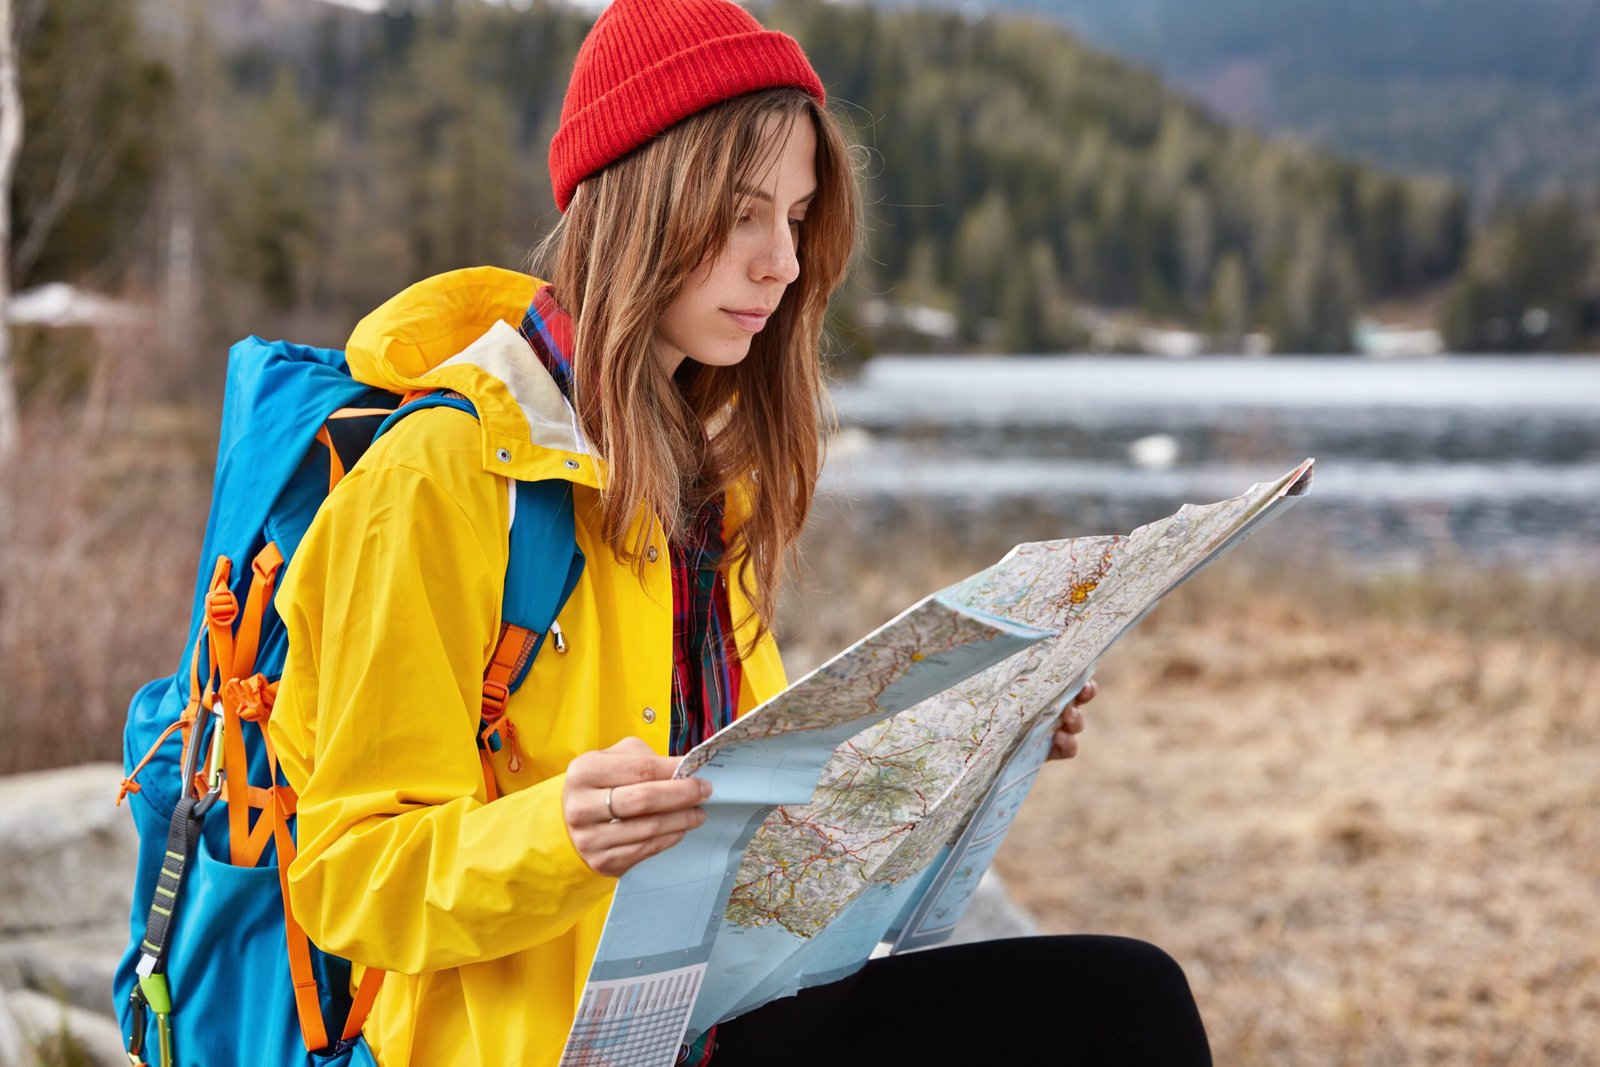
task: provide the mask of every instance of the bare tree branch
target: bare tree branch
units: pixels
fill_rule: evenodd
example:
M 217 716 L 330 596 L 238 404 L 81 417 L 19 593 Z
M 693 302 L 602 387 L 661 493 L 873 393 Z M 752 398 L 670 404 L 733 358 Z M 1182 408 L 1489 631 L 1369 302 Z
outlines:
M 103 160 L 111 157 L 102 146 L 95 146 L 93 141 L 92 118 L 87 109 L 79 108 L 71 112 L 72 130 L 64 137 L 65 147 L 48 197 L 31 215 L 20 231 L 12 258 L 13 277 L 26 280 L 56 222 L 72 204 L 82 182 L 85 166 L 94 155 Z
M 12 0 L 0 0 L 0 459 L 8 458 L 15 450 L 18 439 L 19 408 L 12 359 L 9 316 L 10 288 L 9 258 L 11 233 L 10 194 L 23 134 L 22 100 L 19 87 L 18 56 L 14 37 Z

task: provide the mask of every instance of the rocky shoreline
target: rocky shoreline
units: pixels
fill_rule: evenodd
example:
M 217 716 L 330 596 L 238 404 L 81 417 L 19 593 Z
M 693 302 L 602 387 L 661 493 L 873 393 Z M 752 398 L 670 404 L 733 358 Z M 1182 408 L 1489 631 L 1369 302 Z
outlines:
M 0 898 L 6 902 L 0 921 L 0 1067 L 58 1061 L 65 1032 L 91 1064 L 124 1067 L 128 1062 L 111 1003 L 111 977 L 125 941 L 137 842 L 130 817 L 113 804 L 122 769 L 113 763 L 92 763 L 69 768 L 0 778 Z

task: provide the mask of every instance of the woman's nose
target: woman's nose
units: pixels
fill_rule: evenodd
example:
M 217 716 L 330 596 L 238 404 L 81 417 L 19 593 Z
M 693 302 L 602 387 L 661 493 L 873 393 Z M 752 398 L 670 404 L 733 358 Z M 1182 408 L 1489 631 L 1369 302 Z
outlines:
M 793 282 L 799 275 L 798 248 L 799 235 L 791 224 L 785 221 L 781 229 L 771 234 L 765 242 L 758 268 L 763 278 L 772 278 L 787 284 Z

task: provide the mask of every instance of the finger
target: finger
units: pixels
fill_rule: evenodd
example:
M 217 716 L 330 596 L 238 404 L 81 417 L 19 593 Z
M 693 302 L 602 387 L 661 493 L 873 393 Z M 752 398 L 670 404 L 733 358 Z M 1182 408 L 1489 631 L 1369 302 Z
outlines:
M 672 778 L 680 761 L 680 757 L 666 757 L 657 755 L 638 739 L 629 738 L 605 750 L 584 753 L 569 763 L 568 778 L 575 786 L 597 788 Z
M 1075 736 L 1063 730 L 1058 730 L 1053 737 L 1049 759 L 1069 759 L 1076 756 L 1078 749 L 1078 742 Z
M 1075 734 L 1081 732 L 1085 725 L 1085 718 L 1081 712 L 1072 706 L 1061 713 L 1056 722 L 1056 730 Z
M 600 789 L 589 790 L 585 812 L 592 821 L 609 821 L 613 816 L 620 820 L 634 819 L 643 816 L 692 808 L 701 803 L 709 792 L 708 784 L 698 779 L 639 782 Z M 606 805 L 608 789 L 611 802 L 609 812 Z
M 1098 686 L 1096 680 L 1090 679 L 1080 690 L 1073 702 L 1075 706 L 1080 706 L 1093 700 L 1098 695 Z
M 685 834 L 680 832 L 651 839 L 647 841 L 606 850 L 597 857 L 597 862 L 590 865 L 599 873 L 619 877 L 634 865 L 682 841 Z
M 706 816 L 702 809 L 689 809 L 683 811 L 619 821 L 582 824 L 571 831 L 574 845 L 592 866 L 609 852 L 643 843 L 656 838 L 686 833 L 705 823 Z
M 659 837 L 685 833 L 704 824 L 707 816 L 703 809 L 692 808 L 677 811 L 625 819 L 615 823 L 601 824 L 594 829 L 597 851 L 637 844 Z

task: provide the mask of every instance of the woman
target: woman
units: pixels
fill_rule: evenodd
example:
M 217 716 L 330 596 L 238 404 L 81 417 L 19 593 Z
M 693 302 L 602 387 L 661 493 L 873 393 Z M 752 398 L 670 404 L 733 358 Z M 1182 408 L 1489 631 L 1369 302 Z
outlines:
M 704 782 L 670 780 L 678 755 L 785 684 L 769 629 L 784 559 L 800 532 L 815 490 L 820 386 L 817 352 L 826 300 L 843 278 L 857 234 L 858 198 L 844 140 L 824 108 L 824 89 L 797 44 L 725 0 L 619 0 L 602 14 L 580 51 L 550 154 L 552 185 L 564 217 L 537 256 L 552 284 L 493 269 L 458 272 L 410 288 L 360 323 L 346 352 L 356 377 L 397 391 L 450 388 L 472 399 L 479 418 L 441 407 L 403 419 L 337 487 L 304 540 L 278 598 L 291 647 L 269 732 L 298 799 L 300 853 L 289 871 L 291 903 L 312 939 L 325 949 L 389 972 L 365 1031 L 381 1064 L 554 1064 L 581 992 L 617 876 L 703 822 Z M 506 710 L 505 744 L 489 757 L 490 787 L 476 746 L 485 662 L 496 642 L 509 517 L 507 478 L 569 480 L 587 569 L 559 617 L 566 651 L 544 650 Z M 952 949 L 895 961 L 886 993 L 870 992 L 879 964 L 849 984 L 777 1003 L 723 1028 L 692 1055 L 722 1064 L 771 1063 L 807 1047 L 785 1031 L 796 1018 L 839 1060 L 840 1004 L 933 983 L 969 1007 L 983 1008 L 938 963 L 1001 967 L 1012 981 L 1042 964 L 1070 985 L 1071 939 L 1034 939 L 980 961 Z M 1176 966 L 1138 943 L 1099 939 L 1081 950 L 1093 983 L 1121 965 L 1176 978 L 1178 1010 L 1199 1021 Z M 1083 719 L 1075 707 L 1064 715 L 1055 754 L 1070 755 Z

